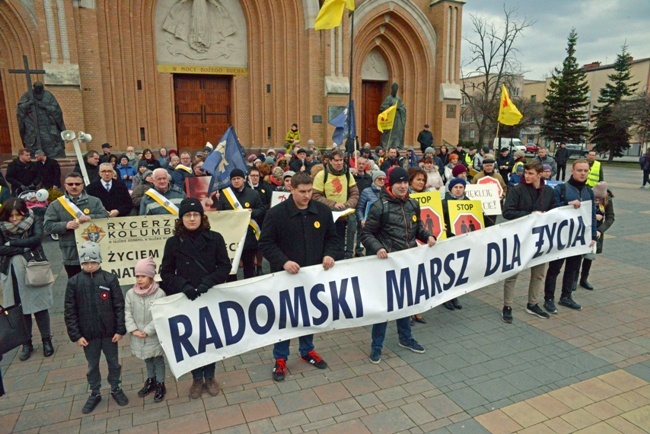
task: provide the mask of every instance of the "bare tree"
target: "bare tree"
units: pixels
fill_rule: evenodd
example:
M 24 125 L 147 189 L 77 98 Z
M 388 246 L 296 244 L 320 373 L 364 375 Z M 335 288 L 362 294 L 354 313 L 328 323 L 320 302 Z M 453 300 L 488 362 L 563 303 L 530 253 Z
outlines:
M 521 19 L 517 18 L 516 9 L 508 9 L 504 7 L 504 20 L 498 24 L 491 22 L 487 17 L 471 15 L 473 34 L 465 39 L 469 45 L 470 59 L 464 64 L 463 79 L 471 78 L 472 85 L 468 85 L 469 81 L 464 81 L 462 92 L 465 99 L 463 114 L 473 118 L 478 131 L 478 141 L 481 145 L 485 143 L 486 139 L 495 135 L 496 129 L 501 85 L 504 84 L 512 90 L 513 81 L 524 74 L 516 57 L 517 49 L 515 44 L 525 29 L 532 26 L 535 22 L 525 18 Z M 510 92 L 512 98 L 514 92 Z

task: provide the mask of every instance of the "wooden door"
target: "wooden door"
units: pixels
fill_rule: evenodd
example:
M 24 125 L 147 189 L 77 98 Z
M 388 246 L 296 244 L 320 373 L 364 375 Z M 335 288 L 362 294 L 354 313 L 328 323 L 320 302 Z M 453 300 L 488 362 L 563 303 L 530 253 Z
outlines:
M 230 90 L 231 77 L 214 75 L 174 75 L 174 84 L 177 144 L 179 151 L 197 151 L 203 149 L 207 140 L 215 144 L 231 124 L 230 115 L 230 103 L 231 99 Z
M 12 154 L 10 131 L 9 129 L 8 116 L 1 77 L 0 78 L 0 154 Z M 22 149 L 22 141 L 20 146 Z
M 373 148 L 379 145 L 381 140 L 381 134 L 377 128 L 377 118 L 380 112 L 380 108 L 382 101 L 382 93 L 385 82 L 367 81 L 363 81 L 362 84 L 362 128 L 360 136 L 362 144 L 368 142 Z

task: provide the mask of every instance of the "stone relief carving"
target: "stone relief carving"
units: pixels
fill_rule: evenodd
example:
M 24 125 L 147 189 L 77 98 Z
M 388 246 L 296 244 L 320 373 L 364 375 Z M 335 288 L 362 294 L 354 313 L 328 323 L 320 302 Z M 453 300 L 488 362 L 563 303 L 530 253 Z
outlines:
M 368 53 L 368 54 L 364 60 L 362 67 L 362 78 L 368 80 L 380 80 L 384 81 L 389 79 L 388 68 L 385 60 L 382 54 L 378 50 L 374 49 Z
M 160 0 L 156 10 L 157 44 L 159 63 L 185 63 L 201 65 L 214 64 L 221 64 L 231 66 L 242 66 L 246 64 L 246 26 L 241 7 L 238 1 L 206 0 Z

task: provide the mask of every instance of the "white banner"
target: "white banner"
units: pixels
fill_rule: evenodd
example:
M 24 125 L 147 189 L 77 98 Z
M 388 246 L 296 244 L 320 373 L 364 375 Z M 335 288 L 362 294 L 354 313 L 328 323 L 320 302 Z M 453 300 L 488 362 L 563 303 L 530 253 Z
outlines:
M 122 285 L 131 285 L 135 283 L 135 273 L 134 268 L 137 261 L 152 256 L 159 268 L 161 264 L 166 240 L 173 235 L 176 216 L 168 215 L 152 215 L 114 218 L 93 220 L 82 224 L 75 232 L 77 248 L 86 241 L 92 241 L 100 244 L 103 262 L 101 268 L 116 275 Z M 250 211 L 230 211 L 207 211 L 212 230 L 220 233 L 224 238 L 230 258 L 233 264 L 233 273 L 237 272 L 250 217 Z
M 487 184 L 467 184 L 465 191 L 467 198 L 471 200 L 481 200 L 483 211 L 485 215 L 501 215 L 502 213 L 501 200 L 499 196 L 499 190 L 496 184 L 489 183 Z
M 286 200 L 290 197 L 291 193 L 289 192 L 285 192 L 276 191 L 272 192 L 272 198 L 271 202 L 270 207 L 273 207 L 278 204 Z
M 324 271 L 321 265 L 302 268 L 296 276 L 283 272 L 216 286 L 195 301 L 189 301 L 183 293 L 157 300 L 152 308 L 155 327 L 173 373 L 177 378 L 195 368 L 280 341 L 330 330 L 363 326 L 404 317 L 425 311 L 461 295 L 500 281 L 529 267 L 560 258 L 588 253 L 591 236 L 591 203 L 585 201 L 580 208 L 564 207 L 543 214 L 539 213 L 439 242 L 434 247 L 422 246 L 391 254 L 384 261 L 374 256 L 340 261 L 330 270 Z

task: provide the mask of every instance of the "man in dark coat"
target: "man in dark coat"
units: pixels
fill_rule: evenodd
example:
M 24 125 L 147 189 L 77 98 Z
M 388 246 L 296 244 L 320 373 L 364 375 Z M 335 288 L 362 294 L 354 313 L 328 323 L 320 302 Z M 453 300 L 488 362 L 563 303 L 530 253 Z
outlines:
M 35 152 L 36 159 L 36 163 L 34 163 L 36 170 L 40 178 L 43 188 L 47 189 L 58 188 L 61 186 L 61 171 L 60 166 L 56 159 L 47 157 L 42 149 Z
M 389 184 L 383 187 L 379 199 L 371 205 L 368 215 L 361 233 L 361 242 L 366 248 L 367 255 L 375 254 L 381 259 L 387 259 L 389 253 L 407 249 L 417 246 L 416 239 L 427 243 L 431 248 L 436 242 L 435 237 L 423 227 L 420 217 L 420 207 L 418 202 L 408 197 L 408 172 L 399 166 L 390 171 Z M 396 320 L 400 346 L 417 353 L 424 353 L 425 349 L 412 337 L 410 320 L 409 316 Z M 376 364 L 381 361 L 381 352 L 388 322 L 373 325 L 370 361 Z
M 235 197 L 232 202 L 223 191 L 217 193 L 218 199 L 215 203 L 217 210 L 223 210 L 246 209 L 251 212 L 251 224 L 249 225 L 241 258 L 244 266 L 244 278 L 255 277 L 255 266 L 254 262 L 255 254 L 258 248 L 259 229 L 263 220 L 266 211 L 259 194 L 245 182 L 245 173 L 240 169 L 233 169 L 230 174 L 231 186 L 230 188 Z
M 38 81 L 33 84 L 33 91 L 24 93 L 18 102 L 17 109 L 17 117 L 20 134 L 24 146 L 33 152 L 42 149 L 49 158 L 65 158 L 65 144 L 61 136 L 61 132 L 66 130 L 61 109 L 55 97 L 49 91 L 45 90 L 43 84 Z
M 99 171 L 101 179 L 93 182 L 88 185 L 87 190 L 88 194 L 98 198 L 102 203 L 104 207 L 109 213 L 109 217 L 128 216 L 133 208 L 131 197 L 126 186 L 121 180 L 112 178 L 115 172 L 111 163 L 102 163 L 99 168 Z
M 339 248 L 335 226 L 330 208 L 325 204 L 312 200 L 312 180 L 309 174 L 302 172 L 292 176 L 290 199 L 283 202 L 270 209 L 265 219 L 260 240 L 260 249 L 270 264 L 272 273 L 284 270 L 292 274 L 299 274 L 300 268 L 321 263 L 326 271 L 334 266 L 334 259 Z M 299 350 L 301 359 L 320 369 L 325 369 L 327 364 L 314 349 L 313 334 L 299 337 Z M 289 355 L 289 340 L 274 344 L 273 354 L 276 361 L 272 376 L 275 381 L 283 381 L 286 373 L 286 361 Z
M 262 179 L 259 169 L 253 167 L 249 170 L 248 177 L 248 184 L 253 190 L 257 191 L 260 197 L 265 208 L 265 211 L 269 209 L 272 198 L 273 187 Z M 260 223 L 261 224 L 263 220 L 263 215 Z
M 424 154 L 426 149 L 433 146 L 434 137 L 429 128 L 429 124 L 425 124 L 423 130 L 418 133 L 417 141 L 420 145 L 422 153 Z
M 100 179 L 99 172 L 99 168 L 100 158 L 99 154 L 95 151 L 91 151 L 93 150 L 87 152 L 84 158 L 85 167 L 88 175 L 89 181 L 91 183 Z M 73 171 L 77 173 L 83 174 L 80 166 L 78 162 L 75 166 Z
M 539 161 L 534 160 L 524 165 L 524 174 L 520 183 L 511 189 L 505 201 L 503 212 L 503 217 L 508 220 L 516 219 L 530 214 L 534 212 L 541 213 L 546 212 L 556 207 L 554 190 L 546 185 L 542 175 L 543 167 Z M 548 262 L 531 267 L 528 297 L 526 312 L 541 318 L 549 319 L 549 315 L 540 308 L 538 304 L 539 295 L 543 289 L 544 281 L 548 267 Z M 507 323 L 512 323 L 512 305 L 514 298 L 514 291 L 518 274 L 506 279 L 504 285 L 504 306 L 502 312 L 502 320 Z
M 565 181 L 566 170 L 566 166 L 569 159 L 569 152 L 564 143 L 560 143 L 558 148 L 555 153 L 554 157 L 557 167 L 556 180 L 560 180 L 560 173 L 562 173 L 561 178 L 562 176 L 562 181 Z
M 16 196 L 26 190 L 30 190 L 34 189 L 39 185 L 40 181 L 36 168 L 33 162 L 31 162 L 29 150 L 25 149 L 21 149 L 19 152 L 18 157 L 7 166 L 6 179 L 11 185 L 12 195 Z

